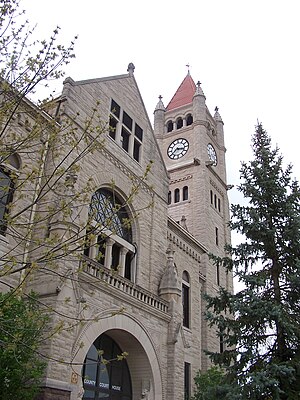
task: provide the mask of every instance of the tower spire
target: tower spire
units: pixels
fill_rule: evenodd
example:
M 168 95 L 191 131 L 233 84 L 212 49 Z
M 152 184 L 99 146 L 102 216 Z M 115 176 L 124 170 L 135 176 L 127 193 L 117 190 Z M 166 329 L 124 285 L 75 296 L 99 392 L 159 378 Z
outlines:
M 187 75 L 190 76 L 190 65 L 188 62 L 186 65 L 187 69 L 188 67 Z

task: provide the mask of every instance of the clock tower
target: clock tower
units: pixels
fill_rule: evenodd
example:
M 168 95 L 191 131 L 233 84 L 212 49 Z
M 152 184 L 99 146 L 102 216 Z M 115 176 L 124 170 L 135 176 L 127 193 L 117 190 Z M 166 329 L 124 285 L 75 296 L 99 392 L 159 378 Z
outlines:
M 154 131 L 162 153 L 170 179 L 168 199 L 168 215 L 184 228 L 198 241 L 207 248 L 208 252 L 220 256 L 224 255 L 224 245 L 230 242 L 230 232 L 227 225 L 229 220 L 229 205 L 227 193 L 228 187 L 226 181 L 225 148 L 224 143 L 223 122 L 217 107 L 212 115 L 206 105 L 206 99 L 199 81 L 196 85 L 189 71 L 166 108 L 163 103 L 161 96 L 154 112 Z M 212 285 L 221 285 L 230 289 L 231 283 L 225 273 L 216 272 L 210 261 L 207 263 L 206 274 Z

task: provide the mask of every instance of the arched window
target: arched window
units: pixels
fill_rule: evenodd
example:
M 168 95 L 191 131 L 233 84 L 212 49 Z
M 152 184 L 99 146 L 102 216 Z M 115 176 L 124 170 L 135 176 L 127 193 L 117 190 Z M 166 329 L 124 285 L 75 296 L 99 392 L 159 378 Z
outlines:
M 132 399 L 132 386 L 130 374 L 126 359 L 118 360 L 118 356 L 122 355 L 122 350 L 114 340 L 109 335 L 103 334 L 98 337 L 90 348 L 85 359 L 82 372 L 84 392 L 83 399 L 98 399 L 106 398 L 118 400 L 128 400 Z M 107 364 L 104 360 L 108 360 Z
M 4 235 L 7 227 L 6 214 L 8 210 L 8 206 L 11 201 L 12 201 L 13 195 L 13 182 L 11 178 L 10 174 L 6 169 L 2 168 L 0 168 L 0 235 Z
M 186 270 L 185 272 L 184 270 L 182 277 L 182 297 L 183 317 L 183 326 L 189 328 L 190 326 L 190 282 L 189 275 Z
M 176 128 L 179 129 L 183 127 L 183 119 L 182 118 L 178 118 L 176 122 Z
M 174 192 L 174 202 L 177 203 L 180 201 L 180 192 L 178 188 L 176 188 Z
M 169 132 L 173 131 L 173 123 L 171 120 L 167 122 L 167 132 Z
M 193 116 L 190 114 L 188 114 L 186 118 L 186 124 L 187 126 L 192 125 L 193 121 Z
M 21 161 L 19 155 L 12 150 L 11 154 L 10 152 L 4 158 L 0 167 L 0 235 L 4 235 L 7 229 L 7 222 L 5 217 L 9 210 L 8 209 L 9 204 L 12 202 L 13 198 L 14 184 L 14 180 L 12 176 L 14 172 L 20 169 L 21 165 Z
M 188 200 L 188 186 L 184 186 L 183 189 L 183 200 Z
M 121 199 L 113 191 L 103 188 L 96 191 L 92 197 L 90 205 L 89 216 L 89 228 L 87 232 L 84 255 L 95 260 L 101 265 L 107 268 L 116 270 L 121 275 L 130 280 L 134 280 L 134 264 L 136 252 L 136 247 L 132 242 L 132 232 L 131 225 L 132 221 Z
M 168 194 L 168 204 L 171 204 L 171 191 L 169 191 Z

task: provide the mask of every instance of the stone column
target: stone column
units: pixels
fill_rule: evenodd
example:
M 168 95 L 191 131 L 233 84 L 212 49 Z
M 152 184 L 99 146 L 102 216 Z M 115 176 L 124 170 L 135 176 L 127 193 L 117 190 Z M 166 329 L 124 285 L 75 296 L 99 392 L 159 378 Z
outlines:
M 104 265 L 105 267 L 110 269 L 111 268 L 112 258 L 112 247 L 115 242 L 113 239 L 109 238 L 108 237 L 105 243 L 106 244 L 105 253 L 105 258 Z
M 92 259 L 96 259 L 97 253 L 96 255 L 97 249 L 96 244 L 97 246 L 97 238 L 99 237 L 95 236 L 94 235 L 92 242 L 91 240 L 90 246 L 89 257 Z
M 120 251 L 120 263 L 119 261 L 120 267 L 120 275 L 124 277 L 125 275 L 125 269 L 126 255 L 128 251 L 129 250 L 124 247 L 122 247 Z

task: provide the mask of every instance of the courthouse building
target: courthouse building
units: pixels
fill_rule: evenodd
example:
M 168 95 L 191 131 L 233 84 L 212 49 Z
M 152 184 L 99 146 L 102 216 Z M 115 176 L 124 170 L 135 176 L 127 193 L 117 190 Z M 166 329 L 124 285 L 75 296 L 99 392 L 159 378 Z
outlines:
M 134 76 L 134 66 L 130 63 L 126 74 L 96 79 L 76 81 L 68 77 L 64 83 L 62 95 L 53 102 L 53 110 L 47 112 L 39 110 L 28 101 L 24 102 L 23 111 L 14 122 L 16 129 L 30 131 L 30 120 L 39 114 L 50 124 L 59 124 L 62 117 L 75 120 L 77 133 L 84 129 L 84 123 L 97 103 L 102 122 L 110 126 L 102 136 L 103 145 L 81 159 L 73 184 L 77 192 L 89 182 L 88 201 L 72 214 L 72 220 L 68 225 L 68 232 L 79 232 L 91 214 L 97 226 L 111 222 L 98 233 L 96 229 L 87 243 L 68 257 L 57 258 L 57 274 L 40 267 L 28 282 L 28 290 L 33 288 L 44 302 L 50 304 L 54 312 L 53 324 L 60 318 L 83 320 L 71 329 L 63 329 L 49 339 L 44 349 L 50 357 L 39 400 L 53 399 L 176 400 L 188 399 L 193 394 L 193 378 L 198 370 L 206 370 L 210 364 L 204 350 L 223 351 L 222 337 L 208 325 L 204 317 L 205 308 L 204 293 L 216 294 L 220 285 L 232 291 L 232 276 L 211 261 L 209 254 L 224 255 L 224 245 L 230 242 L 229 219 L 223 122 L 217 108 L 212 112 L 206 107 L 206 98 L 199 82 L 195 83 L 189 72 L 181 83 L 168 103 L 164 104 L 160 96 L 154 111 L 154 126 L 152 127 Z M 1 178 L 9 183 L 11 171 L 22 176 L 22 167 L 31 163 L 47 170 L 53 161 L 50 145 L 41 140 L 37 146 L 43 146 L 43 152 L 20 155 L 17 149 L 1 167 Z M 16 237 L 4 223 L 3 215 L 9 203 L 15 206 L 27 199 L 19 198 L 17 190 L 1 200 L 1 215 L 0 250 L 2 256 L 14 251 Z M 65 219 L 59 220 L 59 214 L 50 222 L 44 237 L 62 233 L 66 229 Z M 6 287 L 17 285 L 17 276 L 8 276 Z M 25 249 L 27 263 L 31 262 L 36 253 Z M 112 361 L 124 352 L 129 353 L 122 361 Z M 35 214 L 41 207 L 37 199 L 34 209 Z M 106 364 L 101 363 L 101 358 L 112 360 Z M 66 185 L 66 196 L 73 186 Z M 32 216 L 32 211 L 21 218 Z M 124 225 L 124 220 L 132 222 Z

